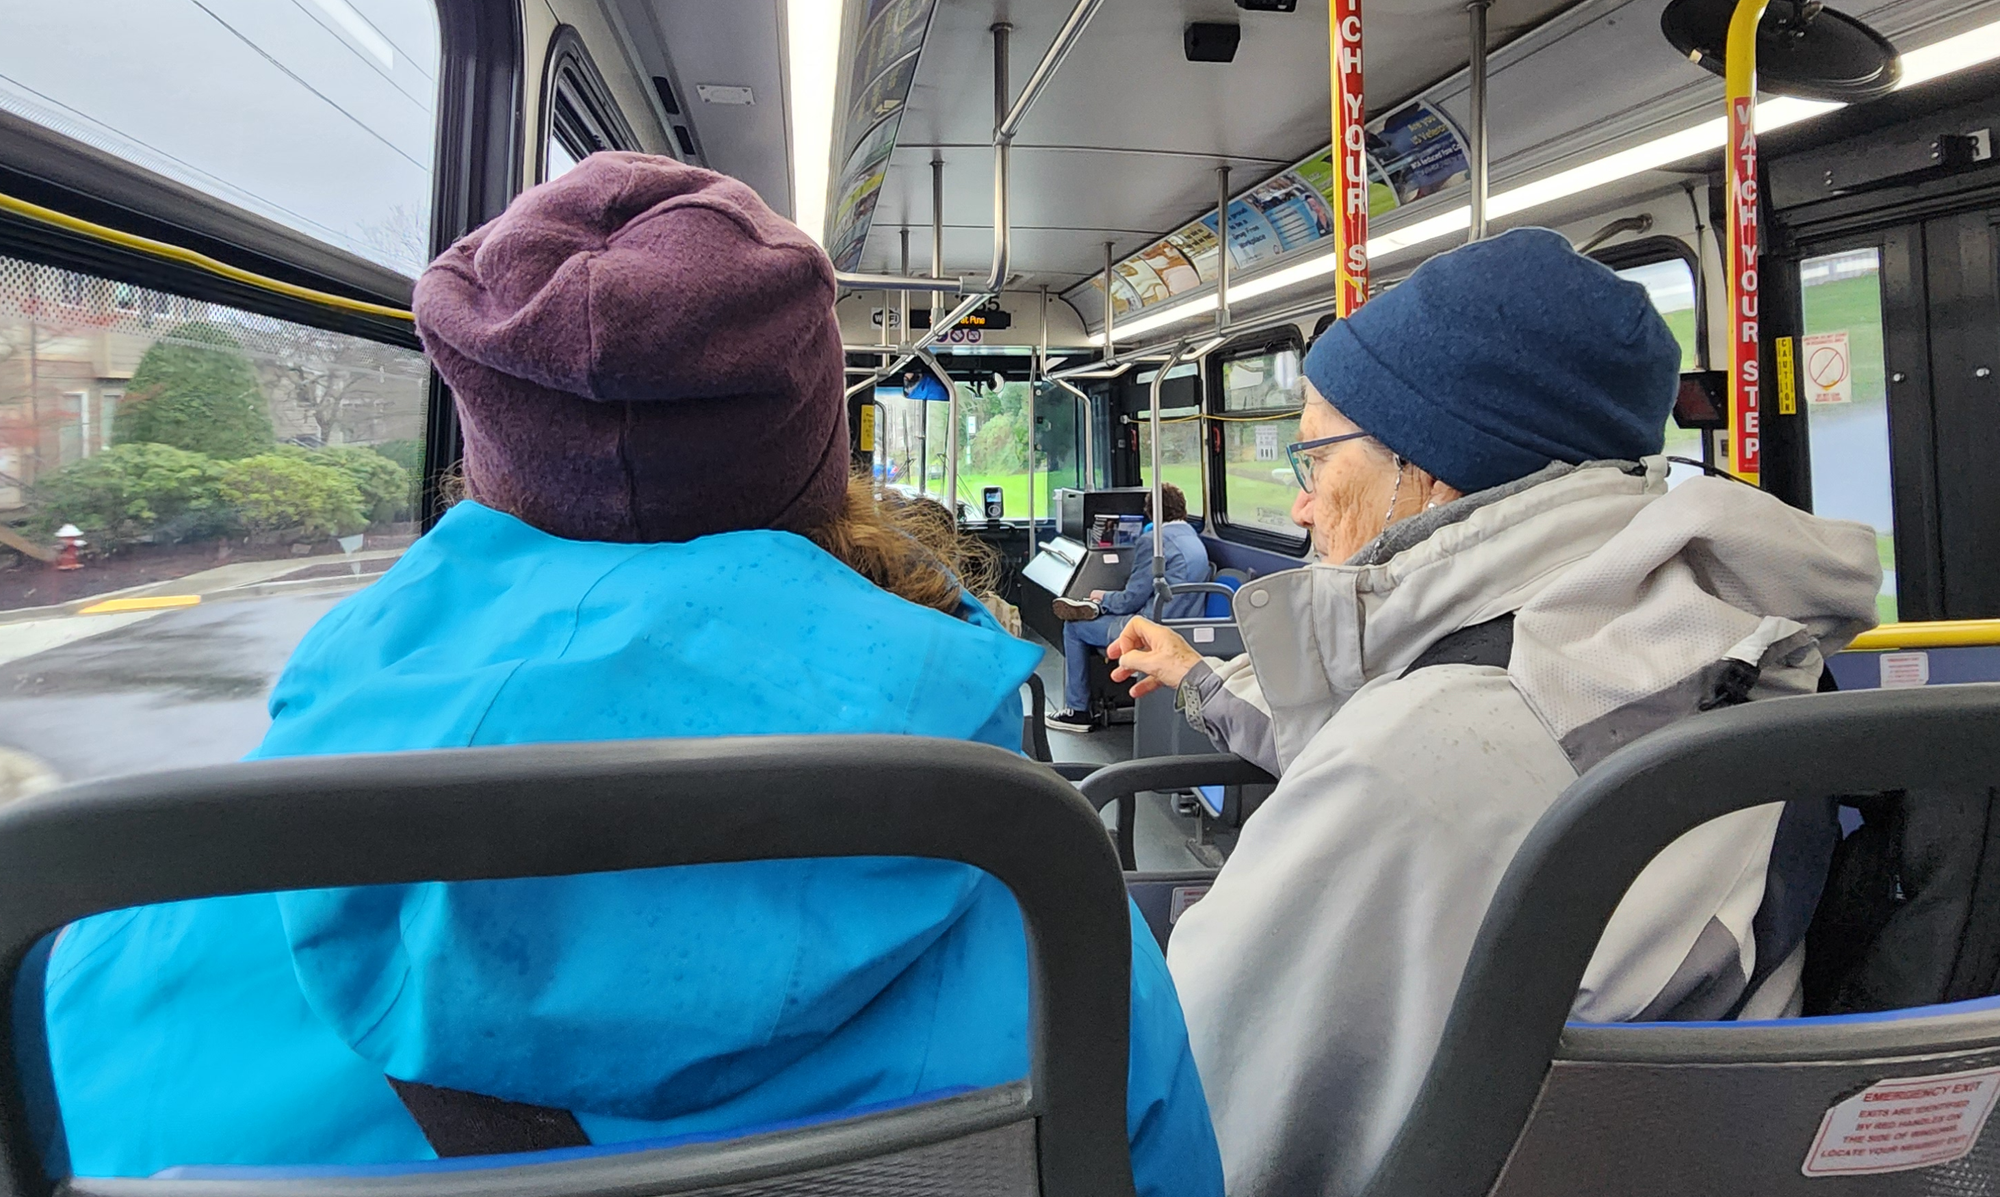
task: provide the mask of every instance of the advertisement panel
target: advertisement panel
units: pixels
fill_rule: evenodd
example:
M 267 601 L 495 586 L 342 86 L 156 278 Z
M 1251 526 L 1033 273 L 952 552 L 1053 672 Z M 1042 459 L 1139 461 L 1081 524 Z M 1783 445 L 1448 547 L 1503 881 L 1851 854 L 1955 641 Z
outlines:
M 1464 146 L 1445 117 L 1425 103 L 1415 102 L 1396 111 L 1377 123 L 1368 139 L 1370 154 L 1400 206 L 1465 181 L 1470 176 Z
M 1340 208 L 1331 146 L 1250 189 L 1230 205 L 1229 234 L 1232 271 L 1253 269 L 1304 249 L 1324 248 L 1333 235 Z M 1465 181 L 1469 175 L 1465 147 L 1448 118 L 1425 102 L 1414 101 L 1371 123 L 1366 134 L 1367 217 L 1376 217 Z M 1119 311 L 1153 305 L 1212 282 L 1215 276 L 1215 216 L 1210 213 L 1132 255 L 1126 263 L 1144 263 L 1144 269 L 1120 269 Z

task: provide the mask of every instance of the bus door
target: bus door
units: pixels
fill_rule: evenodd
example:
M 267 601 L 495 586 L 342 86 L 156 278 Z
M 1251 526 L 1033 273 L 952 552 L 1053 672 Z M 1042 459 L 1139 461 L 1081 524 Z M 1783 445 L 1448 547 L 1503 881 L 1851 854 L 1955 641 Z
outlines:
M 2000 204 L 1801 244 L 1797 256 L 1797 400 L 1811 507 L 1817 514 L 1866 522 L 1877 529 L 1885 578 L 1880 603 L 1883 621 L 2000 617 L 2000 376 Z

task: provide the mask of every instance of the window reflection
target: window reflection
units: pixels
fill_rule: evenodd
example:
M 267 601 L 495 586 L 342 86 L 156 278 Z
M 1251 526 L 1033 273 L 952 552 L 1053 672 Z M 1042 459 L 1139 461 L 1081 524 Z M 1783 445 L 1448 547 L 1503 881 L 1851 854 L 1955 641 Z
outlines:
M 239 207 L 412 276 L 427 260 L 439 41 L 433 0 L 300 0 L 296 3 L 169 4 L 151 0 L 68 0 L 8 4 L 0 47 L 0 108 Z

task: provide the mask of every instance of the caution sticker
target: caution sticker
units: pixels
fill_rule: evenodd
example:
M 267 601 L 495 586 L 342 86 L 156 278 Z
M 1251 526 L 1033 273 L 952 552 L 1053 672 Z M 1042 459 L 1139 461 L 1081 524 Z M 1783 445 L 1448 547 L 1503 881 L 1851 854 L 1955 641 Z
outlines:
M 1950 1162 L 1965 1156 L 1975 1145 L 2000 1092 L 2000 1067 L 1931 1076 L 1882 1080 L 1829 1108 L 1801 1171 L 1808 1177 L 1872 1174 L 1914 1169 Z

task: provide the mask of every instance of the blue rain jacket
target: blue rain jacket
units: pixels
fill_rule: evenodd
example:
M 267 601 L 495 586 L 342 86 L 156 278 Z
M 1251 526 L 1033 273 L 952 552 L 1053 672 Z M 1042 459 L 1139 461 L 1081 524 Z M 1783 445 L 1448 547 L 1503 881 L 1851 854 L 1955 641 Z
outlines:
M 383 1074 L 572 1110 L 595 1144 L 747 1128 L 959 1087 L 999 1084 L 1026 1075 L 1026 947 L 1016 904 L 1001 883 L 965 865 L 904 859 L 747 862 L 564 878 L 362 888 L 203 900 L 105 914 L 68 927 L 50 949 L 44 993 L 49 1071 L 62 1116 L 39 1119 L 51 1172 L 142 1177 L 176 1165 L 378 1164 L 435 1158 Z M 302 641 L 271 696 L 272 727 L 255 757 L 598 739 L 760 733 L 907 733 L 1019 745 L 1018 687 L 1041 657 L 968 599 L 959 619 L 889 596 L 800 536 L 768 531 L 729 533 L 680 544 L 625 545 L 564 541 L 469 501 L 456 507 L 376 584 L 341 603 Z M 1220 1197 L 1222 1180 L 1210 1121 L 1163 956 L 1134 914 L 1129 1128 L 1140 1194 Z

